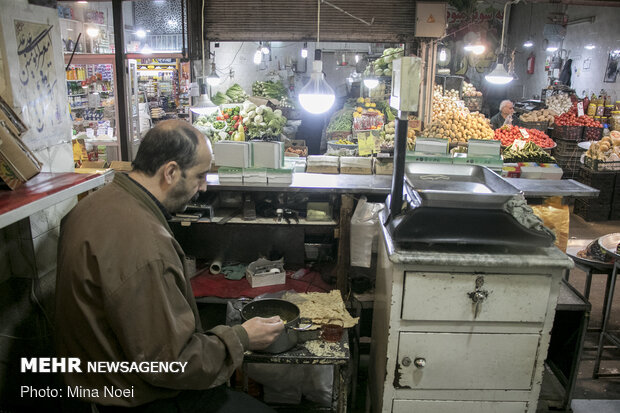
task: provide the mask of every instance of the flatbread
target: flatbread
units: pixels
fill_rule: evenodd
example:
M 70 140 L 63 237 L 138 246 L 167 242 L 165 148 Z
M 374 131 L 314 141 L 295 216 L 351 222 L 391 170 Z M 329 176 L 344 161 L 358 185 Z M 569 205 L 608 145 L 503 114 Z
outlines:
M 354 326 L 358 323 L 359 318 L 353 318 L 346 309 L 340 293 L 337 289 L 327 293 L 318 292 L 304 293 L 293 293 L 287 292 L 282 298 L 297 305 L 300 309 L 300 317 L 312 319 L 313 325 L 310 330 L 318 329 L 322 325 L 342 321 L 344 328 L 349 328 Z

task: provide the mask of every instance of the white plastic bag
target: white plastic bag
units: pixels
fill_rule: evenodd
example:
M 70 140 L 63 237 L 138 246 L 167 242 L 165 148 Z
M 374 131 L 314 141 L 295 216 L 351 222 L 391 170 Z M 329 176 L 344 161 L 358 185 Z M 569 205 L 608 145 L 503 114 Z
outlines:
M 351 218 L 350 237 L 350 262 L 351 266 L 370 268 L 372 252 L 376 252 L 377 248 L 379 216 L 378 215 L 384 205 L 380 203 L 368 203 L 366 197 L 362 195 Z

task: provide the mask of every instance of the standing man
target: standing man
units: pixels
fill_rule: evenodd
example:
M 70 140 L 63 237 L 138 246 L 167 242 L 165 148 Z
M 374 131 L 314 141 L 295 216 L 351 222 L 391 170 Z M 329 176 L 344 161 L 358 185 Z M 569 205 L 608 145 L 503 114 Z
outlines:
M 500 104 L 499 109 L 500 111 L 490 119 L 490 123 L 493 130 L 501 128 L 504 124 L 511 125 L 512 123 L 512 115 L 514 112 L 514 107 L 513 103 L 509 100 L 503 100 Z
M 224 385 L 242 362 L 244 351 L 266 348 L 280 333 L 284 326 L 279 317 L 251 319 L 238 327 L 219 326 L 203 332 L 185 264 L 185 255 L 166 222 L 171 213 L 183 211 L 187 203 L 198 192 L 206 191 L 206 175 L 213 159 L 210 142 L 186 121 L 171 120 L 162 122 L 148 132 L 142 142 L 129 174 L 116 173 L 113 182 L 81 201 L 63 220 L 59 242 L 55 321 L 57 349 L 60 357 L 78 357 L 81 361 L 82 373 L 64 373 L 67 388 L 84 389 L 78 397 L 97 404 L 99 412 L 272 412 L 269 408 L 246 394 L 234 392 Z M 133 362 L 139 365 L 174 365 L 175 372 L 152 368 L 125 371 L 101 370 L 93 373 L 85 371 L 87 362 Z M 122 395 L 110 396 L 106 389 L 118 390 Z

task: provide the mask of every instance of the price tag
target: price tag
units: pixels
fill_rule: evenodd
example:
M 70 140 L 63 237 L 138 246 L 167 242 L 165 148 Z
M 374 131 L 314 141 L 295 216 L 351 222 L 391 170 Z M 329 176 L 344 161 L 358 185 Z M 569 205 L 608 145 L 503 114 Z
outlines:
M 520 128 L 519 129 L 519 130 L 522 136 L 526 139 L 530 138 L 529 137 L 529 134 L 526 129 Z
M 584 113 L 583 102 L 578 102 L 577 105 L 578 116 L 580 117 L 584 115 Z
M 357 135 L 358 143 L 358 152 L 360 156 L 365 156 L 370 155 L 374 152 L 375 148 L 375 142 L 373 134 L 369 133 L 362 133 Z

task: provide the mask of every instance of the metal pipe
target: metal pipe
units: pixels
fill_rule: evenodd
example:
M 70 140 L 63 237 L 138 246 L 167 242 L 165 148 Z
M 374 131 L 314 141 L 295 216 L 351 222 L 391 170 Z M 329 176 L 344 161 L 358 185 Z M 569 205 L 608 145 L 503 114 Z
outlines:
M 118 93 L 114 96 L 117 96 L 116 100 L 118 115 L 118 121 L 117 130 L 121 153 L 121 160 L 126 161 L 131 161 L 132 155 L 130 152 L 129 131 L 129 114 L 127 97 L 125 96 L 126 86 L 126 65 L 125 54 L 124 31 L 122 4 L 122 0 L 112 0 L 114 31 L 115 57 L 115 72 L 116 76 L 115 83 Z M 124 96 L 119 99 L 118 96 Z

